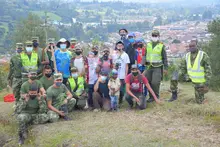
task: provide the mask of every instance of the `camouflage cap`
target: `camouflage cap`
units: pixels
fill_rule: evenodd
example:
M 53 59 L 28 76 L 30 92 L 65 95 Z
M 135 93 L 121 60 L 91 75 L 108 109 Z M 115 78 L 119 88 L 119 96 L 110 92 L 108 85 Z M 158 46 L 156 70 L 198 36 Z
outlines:
M 160 36 L 160 32 L 157 30 L 153 30 L 152 33 L 152 35 Z
M 72 43 L 76 43 L 77 41 L 77 39 L 75 38 L 70 38 L 70 42 Z
M 32 42 L 35 41 L 39 42 L 39 37 L 33 37 L 31 38 Z
M 16 48 L 23 48 L 23 43 L 16 43 Z
M 33 82 L 33 83 L 29 85 L 29 91 L 38 91 L 39 90 L 38 86 L 36 82 Z
M 61 73 L 58 73 L 54 74 L 54 80 L 58 80 L 59 79 L 63 80 L 62 74 Z
M 71 72 L 78 72 L 78 71 L 77 67 L 72 67 L 71 70 Z
M 55 42 L 55 38 L 49 38 L 48 41 L 48 43 L 54 43 Z
M 138 66 L 135 64 L 134 63 L 131 67 L 131 69 L 138 69 Z
M 32 41 L 26 41 L 25 44 L 26 46 L 30 45 L 29 46 L 31 45 L 32 47 L 33 43 Z

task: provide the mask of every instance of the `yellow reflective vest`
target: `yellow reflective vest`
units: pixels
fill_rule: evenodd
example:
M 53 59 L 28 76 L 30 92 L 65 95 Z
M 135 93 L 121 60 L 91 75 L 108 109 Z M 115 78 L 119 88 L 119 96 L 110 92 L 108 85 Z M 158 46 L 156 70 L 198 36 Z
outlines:
M 78 84 L 78 87 L 75 92 L 76 95 L 79 96 L 82 94 L 85 88 L 84 85 L 84 78 L 82 77 L 78 77 L 77 82 L 78 83 L 76 83 L 74 78 L 70 77 L 68 80 L 68 81 L 70 85 L 71 90 L 72 90 L 73 92 Z
M 203 51 L 199 51 L 197 55 L 193 65 L 191 63 L 191 54 L 190 52 L 186 54 L 187 71 L 188 74 L 193 83 L 204 83 L 206 82 L 204 68 L 205 67 L 201 66 L 201 61 L 203 58 L 204 53 Z
M 29 71 L 29 69 L 38 70 L 38 54 L 36 52 L 32 52 L 30 60 L 27 54 L 25 53 L 21 53 L 21 59 L 23 68 L 27 71 Z
M 161 43 L 159 43 L 153 48 L 152 42 L 151 42 L 147 44 L 147 46 L 146 53 L 147 51 L 146 59 L 147 63 L 151 64 L 150 65 L 155 67 L 154 64 L 158 66 L 158 67 L 162 65 L 163 65 L 162 59 L 162 55 L 160 54 L 162 54 L 163 44 Z

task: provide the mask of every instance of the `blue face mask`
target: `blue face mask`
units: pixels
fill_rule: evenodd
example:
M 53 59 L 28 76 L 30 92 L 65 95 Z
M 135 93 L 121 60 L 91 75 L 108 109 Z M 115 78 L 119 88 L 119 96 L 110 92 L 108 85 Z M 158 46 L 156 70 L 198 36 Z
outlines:
M 62 82 L 56 82 L 56 86 L 59 87 L 62 85 Z
M 60 48 L 62 49 L 66 49 L 67 45 L 65 44 L 60 44 Z
M 21 53 L 22 51 L 22 49 L 17 49 L 16 51 L 17 53 Z
M 103 82 L 106 81 L 107 77 L 105 76 L 101 76 L 101 78 Z
M 135 41 L 135 39 L 134 38 L 130 38 L 129 41 L 130 43 L 134 43 Z
M 28 52 L 32 52 L 33 51 L 33 47 L 26 47 L 26 51 Z
M 78 73 L 76 73 L 72 74 L 73 79 L 74 78 L 77 78 L 78 77 Z

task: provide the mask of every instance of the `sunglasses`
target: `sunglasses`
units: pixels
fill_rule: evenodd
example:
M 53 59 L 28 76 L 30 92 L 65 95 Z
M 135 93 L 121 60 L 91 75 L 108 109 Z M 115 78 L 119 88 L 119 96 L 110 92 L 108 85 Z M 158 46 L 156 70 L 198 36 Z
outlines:
M 152 35 L 152 37 L 158 37 L 158 35 Z

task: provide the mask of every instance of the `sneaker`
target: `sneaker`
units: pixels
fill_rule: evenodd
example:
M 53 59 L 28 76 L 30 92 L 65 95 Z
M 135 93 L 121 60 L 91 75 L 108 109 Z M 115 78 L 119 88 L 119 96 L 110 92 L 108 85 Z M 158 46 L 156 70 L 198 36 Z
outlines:
M 93 112 L 100 112 L 102 110 L 98 109 L 94 109 Z
M 66 121 L 68 121 L 73 120 L 67 116 L 65 116 L 62 118 Z

